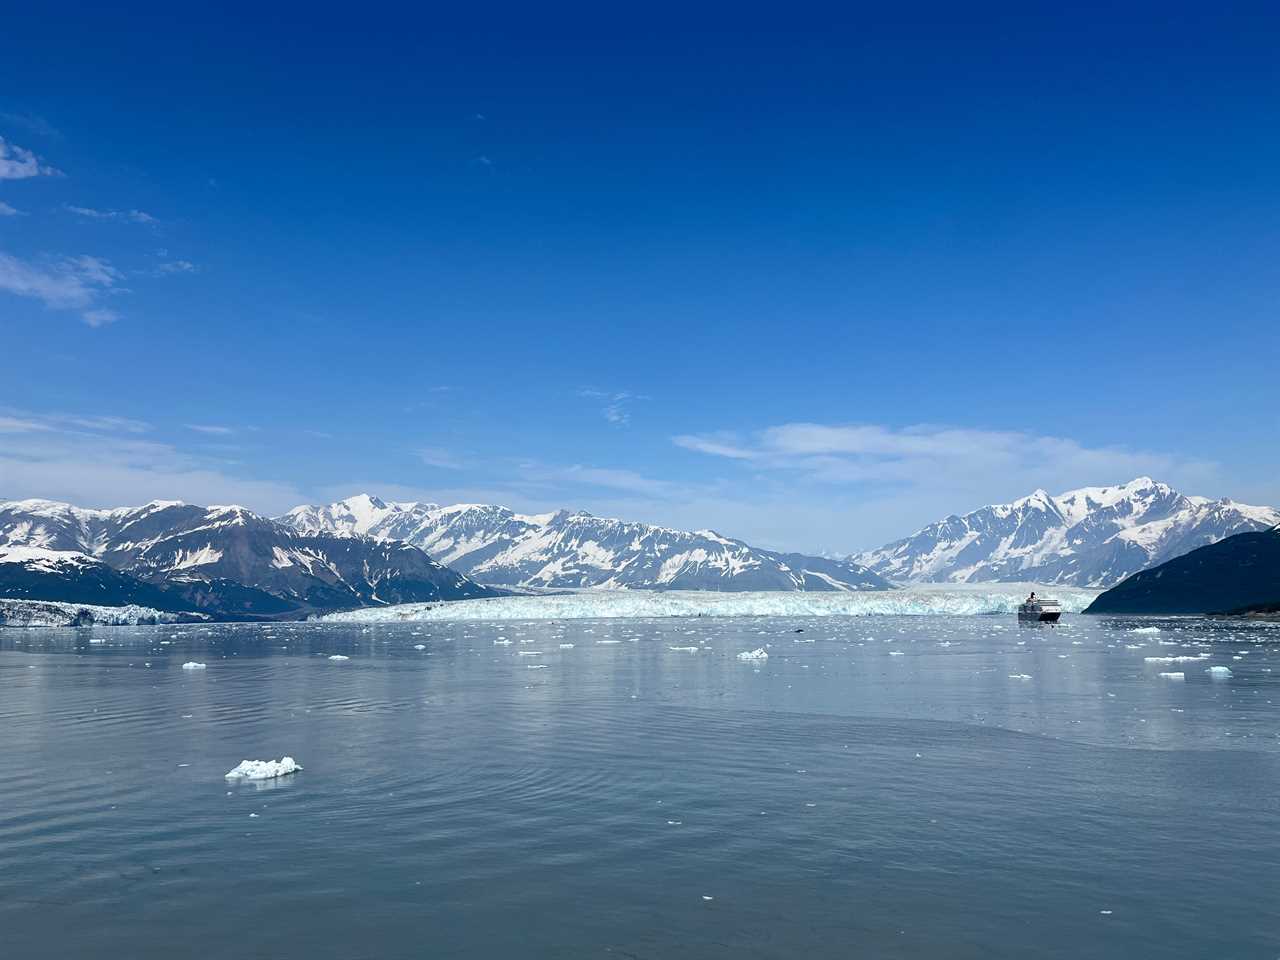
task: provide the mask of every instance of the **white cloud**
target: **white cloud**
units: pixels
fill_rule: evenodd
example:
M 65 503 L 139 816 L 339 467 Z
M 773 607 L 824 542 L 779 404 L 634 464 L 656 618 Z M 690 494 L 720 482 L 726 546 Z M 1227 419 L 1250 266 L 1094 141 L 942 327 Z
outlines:
M 1076 487 L 1126 481 L 1140 475 L 1152 475 L 1188 492 L 1221 495 L 1222 469 L 1215 463 L 1175 454 L 1110 445 L 1090 446 L 1074 439 L 1012 430 L 994 430 L 925 425 L 897 428 L 874 424 L 787 423 L 742 436 L 724 432 L 673 437 L 676 446 L 723 460 L 739 474 L 734 488 L 753 490 L 754 516 L 744 516 L 743 530 L 777 528 L 777 519 L 788 518 L 796 543 L 842 551 L 879 546 L 944 516 L 1023 496 L 1040 487 L 1055 493 Z
M 626 391 L 607 391 L 594 388 L 581 388 L 576 392 L 579 397 L 596 401 L 603 401 L 600 411 L 605 420 L 617 426 L 627 426 L 631 420 L 630 406 L 633 402 L 648 399 L 647 397 Z
M 22 211 L 20 211 L 4 201 L 0 201 L 0 216 L 15 216 L 22 215 Z
M 101 294 L 118 291 L 122 275 L 107 260 L 87 255 L 59 259 L 41 263 L 23 260 L 0 252 L 0 290 L 19 296 L 40 300 L 49 309 L 78 311 L 89 326 L 100 326 L 120 318 L 115 311 L 101 308 L 97 302 Z
M 194 424 L 186 424 L 186 429 L 208 435 L 225 436 L 234 434 L 236 432 L 234 428 L 222 425 Z
M 0 487 L 7 498 L 43 497 L 96 507 L 138 504 L 151 499 L 180 499 L 194 503 L 241 503 L 261 512 L 277 513 L 305 500 L 294 484 L 238 477 L 228 472 L 228 464 L 219 460 L 191 455 L 172 446 L 138 436 L 149 427 L 139 421 L 109 416 L 40 415 L 11 411 L 0 422 L 18 421 L 19 431 L 8 433 L 0 450 Z
M 65 204 L 64 209 L 83 218 L 90 219 L 122 221 L 150 225 L 160 222 L 155 217 L 145 212 L 135 209 L 122 211 L 118 210 L 102 210 L 69 204 Z
M 458 457 L 448 449 L 440 447 L 424 447 L 417 451 L 418 458 L 427 466 L 454 470 L 461 469 L 464 465 Z
M 39 160 L 31 151 L 6 141 L 4 137 L 0 136 L 0 180 L 15 180 L 43 176 L 60 176 L 59 171 Z

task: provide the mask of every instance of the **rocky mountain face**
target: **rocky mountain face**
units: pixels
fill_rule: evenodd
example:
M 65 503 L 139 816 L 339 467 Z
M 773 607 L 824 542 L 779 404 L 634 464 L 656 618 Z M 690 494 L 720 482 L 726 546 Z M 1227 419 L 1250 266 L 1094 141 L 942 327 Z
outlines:
M 1119 486 L 1081 488 L 1054 497 L 1042 490 L 1012 503 L 989 506 L 962 516 L 951 516 L 926 527 L 911 536 L 851 558 L 894 582 L 963 582 L 1020 581 L 1100 587 L 1113 585 L 1138 571 L 1238 533 L 1267 529 L 1280 523 L 1280 510 L 1181 494 L 1162 483 L 1143 477 Z
M 171 611 L 194 611 L 197 607 L 157 586 L 116 570 L 99 560 L 79 552 L 50 550 L 38 547 L 8 546 L 0 548 L 0 592 L 6 599 L 23 599 L 109 606 L 136 605 Z
M 325 506 L 301 506 L 280 519 L 302 533 L 320 533 L 405 540 L 479 582 L 496 585 L 559 588 L 600 587 L 675 590 L 751 591 L 760 590 L 809 591 L 883 590 L 891 587 L 883 578 L 851 561 L 766 551 L 710 531 L 690 532 L 566 511 L 540 515 L 521 515 L 501 506 L 472 504 L 388 503 L 365 494 Z
M 28 500 L 0 503 L 0 549 L 24 548 L 64 554 L 57 569 L 45 570 L 39 597 L 16 583 L 17 565 L 0 565 L 0 595 L 99 603 L 104 600 L 80 596 L 72 588 L 91 571 L 122 596 L 131 588 L 126 577 L 164 593 L 144 602 L 159 609 L 200 610 L 228 618 L 294 618 L 312 613 L 371 605 L 490 596 L 494 592 L 443 566 L 414 546 L 366 536 L 303 535 L 293 528 L 235 506 L 203 507 L 174 502 L 155 502 L 136 508 L 89 510 L 50 501 Z M 121 576 L 112 581 L 103 568 Z
M 1098 596 L 1085 612 L 1121 614 L 1194 614 L 1274 610 L 1280 606 L 1280 528 L 1264 531 L 1238 534 L 1197 549 L 1134 575 Z

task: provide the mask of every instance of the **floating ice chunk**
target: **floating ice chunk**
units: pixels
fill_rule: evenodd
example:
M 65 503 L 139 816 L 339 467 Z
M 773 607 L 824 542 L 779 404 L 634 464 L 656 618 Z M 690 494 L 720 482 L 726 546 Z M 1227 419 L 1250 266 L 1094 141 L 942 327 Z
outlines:
M 559 649 L 573 649 L 575 646 L 575 644 L 570 642 L 571 643 L 563 643 L 559 644 Z
M 546 669 L 548 665 L 546 664 L 530 664 L 526 665 L 528 669 L 535 670 L 542 669 Z
M 87 641 L 91 644 L 105 644 L 106 640 L 102 638 L 92 638 Z
M 603 640 L 598 640 L 595 642 L 599 645 L 618 645 L 622 642 L 619 640 L 605 639 Z
M 1161 633 L 1161 629 L 1157 627 L 1152 626 L 1148 627 L 1133 628 L 1129 632 L 1133 634 L 1152 635 Z
M 1211 676 L 1217 678 L 1229 678 L 1233 676 L 1232 670 L 1225 666 L 1210 666 L 1205 672 Z
M 1185 680 L 1185 673 L 1180 671 L 1176 672 L 1163 672 L 1159 673 L 1159 677 L 1176 681 L 1181 681 Z
M 768 652 L 763 648 L 758 648 L 751 651 L 740 652 L 736 658 L 743 661 L 760 661 L 768 659 Z
M 426 649 L 426 645 L 421 643 L 413 645 L 413 649 L 416 650 L 421 651 Z
M 191 671 L 205 670 L 208 666 L 204 663 L 193 661 L 189 661 L 182 664 L 181 669 Z
M 349 656 L 339 654 L 335 654 L 328 657 L 329 661 L 337 661 L 337 662 L 350 660 Z
M 543 652 L 539 651 L 530 651 L 522 650 L 517 652 L 519 656 L 524 657 L 541 656 Z
M 792 642 L 797 643 L 807 643 L 811 644 L 816 642 L 816 638 L 797 638 Z
M 898 651 L 890 651 L 889 654 L 891 656 L 903 656 L 906 654 L 902 651 Z
M 669 650 L 676 652 L 698 652 L 699 648 L 696 646 L 669 646 Z
M 1158 663 L 1169 663 L 1194 662 L 1210 658 L 1211 654 L 1204 653 L 1193 656 L 1146 657 L 1143 662 Z
M 1009 675 L 1009 679 L 1027 680 L 1032 679 L 1032 676 L 1027 674 L 1013 674 Z
M 504 646 L 510 646 L 512 643 L 512 641 L 505 639 L 498 639 L 493 641 L 493 645 Z
M 286 756 L 279 760 L 243 760 L 240 764 L 225 775 L 225 779 L 232 780 L 267 780 L 285 776 L 299 771 L 304 768 L 290 756 Z

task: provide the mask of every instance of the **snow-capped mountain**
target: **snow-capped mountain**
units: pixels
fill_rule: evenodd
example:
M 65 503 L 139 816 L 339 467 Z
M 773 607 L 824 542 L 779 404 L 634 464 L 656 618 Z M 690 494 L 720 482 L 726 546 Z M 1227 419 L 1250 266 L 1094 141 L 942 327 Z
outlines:
M 599 587 L 675 590 L 797 590 L 820 591 L 878 590 L 891 588 L 885 580 L 853 562 L 762 550 L 710 531 L 689 532 L 565 511 L 539 515 L 520 515 L 502 506 L 471 504 L 388 503 L 364 494 L 325 506 L 300 506 L 280 519 L 301 532 L 405 540 L 483 584 L 560 588 Z
M 1266 529 L 1280 523 L 1280 510 L 1181 494 L 1162 483 L 1143 477 L 1119 486 L 1082 488 L 1053 497 L 1042 489 L 1013 503 L 988 506 L 962 516 L 952 516 L 925 527 L 912 536 L 851 558 L 894 582 L 957 582 L 1020 581 L 1102 587 L 1113 585 L 1138 571 L 1237 533 Z
M 59 553 L 62 562 L 80 569 L 96 563 L 162 589 L 182 609 L 200 608 L 220 615 L 289 617 L 320 611 L 379 604 L 489 596 L 494 592 L 435 562 L 419 549 L 403 543 L 362 536 L 308 535 L 237 506 L 204 507 L 160 500 L 137 508 L 90 510 L 51 501 L 27 500 L 0 503 L 0 549 L 19 547 Z M 42 595 L 34 598 L 93 602 L 90 597 Z M 5 591 L 4 567 L 0 567 L 0 595 Z
M 0 546 L 0 596 L 10 599 L 25 599 L 111 606 L 137 605 L 172 611 L 195 611 L 194 605 L 154 585 L 112 568 L 100 560 L 79 552 L 54 550 L 29 546 Z

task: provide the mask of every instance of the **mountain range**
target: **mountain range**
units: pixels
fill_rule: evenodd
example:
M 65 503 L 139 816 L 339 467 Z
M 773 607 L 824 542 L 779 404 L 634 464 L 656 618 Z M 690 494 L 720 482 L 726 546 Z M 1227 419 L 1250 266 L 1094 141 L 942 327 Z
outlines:
M 1098 596 L 1086 613 L 1141 614 L 1268 613 L 1280 608 L 1280 528 L 1234 535 L 1214 544 L 1201 547 L 1164 563 L 1138 573 Z
M 851 557 L 883 577 L 898 583 L 1020 581 L 1106 588 L 1143 569 L 1238 533 L 1267 529 L 1280 523 L 1279 510 L 1181 494 L 1165 484 L 1142 476 L 1123 485 L 1082 488 L 1053 496 L 1042 490 L 1008 504 L 994 505 L 930 524 L 909 537 Z
M 519 514 L 501 506 L 474 504 L 395 503 L 362 494 L 329 505 L 296 507 L 279 520 L 302 533 L 371 537 L 406 541 L 430 553 L 437 560 L 482 583 L 503 586 L 555 588 L 601 587 L 677 590 L 754 591 L 762 590 L 841 591 L 890 589 L 889 582 L 856 562 L 760 549 L 709 530 L 691 532 L 567 511 L 536 515 Z
M 424 552 L 408 544 L 362 536 L 307 535 L 237 506 L 198 506 L 158 500 L 140 507 L 94 510 L 46 500 L 0 501 L 0 596 L 117 605 L 134 603 L 167 611 L 201 611 L 223 618 L 295 618 L 313 613 L 381 604 L 491 596 L 496 593 L 435 562 Z

